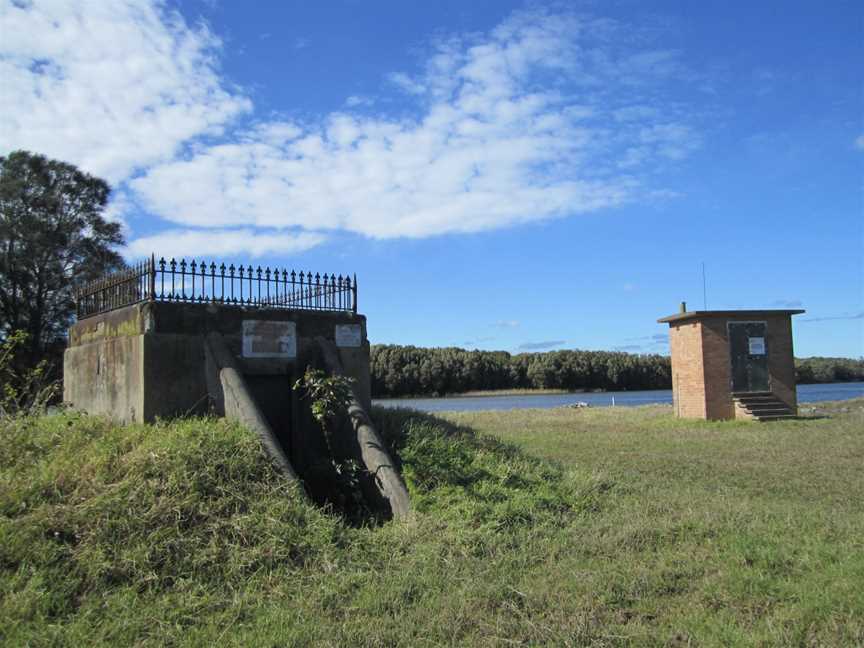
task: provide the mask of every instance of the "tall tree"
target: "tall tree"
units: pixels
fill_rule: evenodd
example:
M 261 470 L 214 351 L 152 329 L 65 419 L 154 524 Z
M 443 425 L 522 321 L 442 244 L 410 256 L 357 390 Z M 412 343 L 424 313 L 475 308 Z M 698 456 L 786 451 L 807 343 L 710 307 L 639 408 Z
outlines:
M 83 172 L 73 165 L 25 151 L 16 151 L 0 158 L 0 342 L 14 330 L 23 330 L 29 335 L 26 362 L 34 363 L 43 357 L 47 350 L 55 346 L 71 322 L 74 310 L 74 287 L 124 265 L 114 247 L 124 243 L 119 224 L 106 220 L 103 215 L 110 192 L 107 182 Z

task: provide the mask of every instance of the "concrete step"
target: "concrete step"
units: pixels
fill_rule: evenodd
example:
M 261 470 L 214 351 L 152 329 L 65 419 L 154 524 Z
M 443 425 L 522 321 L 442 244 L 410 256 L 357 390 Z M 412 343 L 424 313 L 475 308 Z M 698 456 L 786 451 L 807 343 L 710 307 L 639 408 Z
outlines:
M 762 401 L 754 403 L 743 403 L 739 401 L 737 404 L 743 407 L 759 409 L 759 408 L 772 407 L 781 407 L 786 408 L 787 406 L 785 403 L 779 400 L 773 400 L 771 401 Z
M 733 397 L 737 400 L 743 402 L 753 402 L 772 401 L 779 400 L 776 396 L 770 395 L 766 395 L 762 396 L 751 396 Z
M 754 411 L 752 410 L 748 412 L 755 418 L 760 418 L 776 416 L 792 416 L 793 413 L 787 408 L 773 408 L 775 409 L 770 409 Z
M 771 392 L 759 392 L 757 393 L 739 393 L 733 394 L 733 401 L 736 408 L 755 420 L 762 421 L 785 420 L 796 418 L 796 414 Z
M 781 420 L 792 420 L 798 417 L 791 413 L 787 413 L 785 414 L 779 414 L 764 416 L 758 416 L 754 418 L 760 422 L 767 422 Z
M 789 408 L 781 401 L 774 400 L 776 401 L 767 401 L 755 403 L 740 403 L 741 406 L 750 409 L 780 408 Z
M 785 404 L 777 402 L 773 403 L 768 403 L 753 405 L 739 404 L 738 407 L 749 411 L 760 411 L 768 409 L 789 409 Z

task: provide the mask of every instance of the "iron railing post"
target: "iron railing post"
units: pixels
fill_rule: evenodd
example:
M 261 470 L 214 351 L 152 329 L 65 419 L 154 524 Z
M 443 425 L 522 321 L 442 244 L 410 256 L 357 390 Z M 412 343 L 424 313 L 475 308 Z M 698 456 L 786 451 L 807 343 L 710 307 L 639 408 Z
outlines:
M 151 258 L 150 262 L 148 275 L 149 291 L 149 301 L 155 301 L 155 288 L 156 278 L 155 253 L 151 253 Z
M 356 315 L 358 307 L 357 300 L 357 279 L 356 272 L 353 276 L 352 291 L 352 313 Z

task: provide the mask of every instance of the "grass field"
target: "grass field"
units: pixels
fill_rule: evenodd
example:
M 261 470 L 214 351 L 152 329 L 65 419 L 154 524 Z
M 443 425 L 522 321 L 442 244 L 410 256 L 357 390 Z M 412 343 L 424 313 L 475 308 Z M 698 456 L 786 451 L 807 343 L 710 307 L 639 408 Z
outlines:
M 864 638 L 864 400 L 822 407 L 825 417 L 770 424 L 675 421 L 668 407 L 538 410 L 452 414 L 437 418 L 401 411 L 376 410 L 380 426 L 399 455 L 415 509 L 409 521 L 355 528 L 305 502 L 263 459 L 254 436 L 224 421 L 192 420 L 154 426 L 115 426 L 98 418 L 70 414 L 0 422 L 0 643 L 11 646 L 170 645 L 297 646 L 515 646 L 861 646 Z

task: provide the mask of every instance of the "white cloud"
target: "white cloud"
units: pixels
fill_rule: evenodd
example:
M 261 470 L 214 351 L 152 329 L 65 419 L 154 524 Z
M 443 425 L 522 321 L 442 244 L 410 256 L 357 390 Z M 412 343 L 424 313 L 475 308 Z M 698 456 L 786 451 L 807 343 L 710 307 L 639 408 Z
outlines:
M 186 226 L 251 224 L 258 227 L 299 227 L 319 230 L 342 229 L 377 238 L 422 237 L 451 232 L 474 232 L 616 206 L 642 195 L 639 176 L 665 160 L 680 160 L 698 145 L 698 137 L 674 110 L 664 111 L 656 100 L 648 107 L 640 89 L 675 72 L 674 55 L 667 52 L 617 52 L 611 42 L 620 34 L 609 22 L 527 11 L 514 16 L 482 39 L 447 39 L 435 47 L 422 74 L 412 78 L 402 72 L 389 75 L 417 109 L 414 118 L 397 119 L 345 112 L 327 114 L 317 123 L 296 126 L 304 132 L 289 142 L 275 141 L 258 130 L 198 151 L 193 157 L 157 166 L 131 184 L 150 210 Z
M 375 103 L 374 99 L 365 96 L 355 95 L 350 95 L 345 101 L 346 107 L 350 108 L 360 106 L 371 106 Z
M 381 72 L 401 92 L 400 103 L 348 96 L 343 110 L 303 121 L 260 119 L 241 127 L 236 118 L 252 110 L 250 99 L 220 78 L 218 67 L 219 40 L 204 27 L 189 27 L 178 14 L 148 0 L 55 2 L 0 9 L 3 35 L 0 73 L 3 77 L 1 148 L 27 148 L 76 163 L 119 184 L 132 202 L 176 228 L 132 242 L 135 254 L 164 246 L 207 246 L 214 252 L 248 251 L 253 254 L 303 250 L 322 241 L 324 230 L 344 230 L 375 238 L 422 237 L 455 232 L 475 232 L 602 209 L 651 196 L 650 177 L 658 166 L 683 159 L 700 143 L 682 108 L 662 99 L 665 84 L 687 82 L 677 52 L 636 47 L 646 40 L 615 22 L 544 11 L 517 12 L 487 34 L 442 39 L 433 46 L 420 73 Z M 372 105 L 398 106 L 399 116 L 371 113 Z
M 73 2 L 58 0 L 27 3 L 0 3 L 0 77 L 4 88 L 0 94 L 0 150 L 27 149 L 72 162 L 115 183 L 127 178 L 136 168 L 144 168 L 173 156 L 182 142 L 203 133 L 218 133 L 226 122 L 252 107 L 248 99 L 227 89 L 218 74 L 215 55 L 220 43 L 205 27 L 190 29 L 177 14 L 147 0 L 77 0 Z
M 502 328 L 517 328 L 520 326 L 520 322 L 516 320 L 498 320 L 494 325 L 495 327 Z
M 103 212 L 103 216 L 109 221 L 119 223 L 122 227 L 124 237 L 128 237 L 132 230 L 125 215 L 131 210 L 133 205 L 128 195 L 124 192 L 115 192 L 111 194 L 109 202 L 107 206 Z
M 138 238 L 129 245 L 128 254 L 131 258 L 148 257 L 152 252 L 166 257 L 189 258 L 205 255 L 209 257 L 224 257 L 244 253 L 248 254 L 255 258 L 271 254 L 290 254 L 304 251 L 321 244 L 325 240 L 323 235 L 308 232 L 292 233 L 255 231 L 250 229 L 200 230 L 183 230 L 171 229 L 155 235 Z
M 425 86 L 403 73 L 399 72 L 395 73 L 391 73 L 388 78 L 391 82 L 404 92 L 415 95 L 423 95 L 427 90 Z

